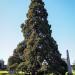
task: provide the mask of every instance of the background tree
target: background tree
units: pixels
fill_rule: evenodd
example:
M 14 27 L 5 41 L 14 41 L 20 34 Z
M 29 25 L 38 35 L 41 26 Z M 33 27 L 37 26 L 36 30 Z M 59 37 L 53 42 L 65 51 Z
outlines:
M 74 60 L 72 67 L 73 70 L 75 70 L 75 62 Z
M 46 9 L 44 7 L 44 2 L 41 0 L 31 0 L 31 4 L 30 4 L 27 16 L 27 19 L 21 26 L 24 38 L 24 41 L 20 44 L 18 45 L 17 49 L 13 50 L 15 51 L 13 55 L 14 57 L 16 52 L 17 56 L 15 57 L 19 57 L 19 61 L 21 62 L 17 63 L 21 65 L 18 65 L 18 68 L 23 65 L 26 67 L 24 68 L 23 66 L 23 69 L 25 69 L 25 71 L 30 72 L 33 74 L 31 75 L 35 75 L 35 71 L 36 72 L 38 73 L 36 74 L 41 73 L 41 75 L 42 75 L 44 71 L 42 64 L 44 61 L 44 60 L 48 63 L 46 69 L 46 73 L 50 72 L 48 73 L 51 73 L 52 72 L 56 74 L 60 74 L 64 75 L 67 70 L 67 66 L 65 62 L 65 60 L 64 62 L 61 58 L 61 55 L 58 50 L 58 46 L 56 42 L 51 35 L 52 31 L 51 29 L 51 25 L 48 24 L 47 17 L 48 15 Z M 11 59 L 12 61 L 12 59 L 11 57 L 9 60 L 9 64 Z M 15 62 L 16 63 L 18 60 L 15 61 Z

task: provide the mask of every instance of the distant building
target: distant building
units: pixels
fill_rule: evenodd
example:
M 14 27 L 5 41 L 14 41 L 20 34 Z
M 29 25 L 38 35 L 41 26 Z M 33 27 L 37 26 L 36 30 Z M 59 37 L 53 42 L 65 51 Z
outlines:
M 6 69 L 7 67 L 8 66 L 4 65 L 4 60 L 0 60 L 0 70 Z
M 69 51 L 67 50 L 66 54 L 67 52 L 67 61 L 68 71 L 68 75 L 73 75 L 72 72 L 72 67 L 70 63 Z

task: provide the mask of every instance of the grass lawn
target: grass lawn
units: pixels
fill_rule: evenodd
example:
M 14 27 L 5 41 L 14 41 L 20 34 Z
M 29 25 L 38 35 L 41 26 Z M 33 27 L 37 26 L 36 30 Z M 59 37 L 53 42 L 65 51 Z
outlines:
M 0 75 L 11 75 L 7 72 L 9 71 L 0 71 Z M 24 73 L 23 72 L 19 72 L 18 75 L 24 75 Z M 15 73 L 14 75 L 16 75 Z
M 75 71 L 73 71 L 73 75 L 75 75 Z

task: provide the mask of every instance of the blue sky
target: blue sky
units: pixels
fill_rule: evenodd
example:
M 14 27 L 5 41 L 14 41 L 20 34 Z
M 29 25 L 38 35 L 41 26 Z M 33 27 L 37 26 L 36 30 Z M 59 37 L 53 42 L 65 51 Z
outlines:
M 75 43 L 75 0 L 44 0 L 45 4 L 45 8 L 47 9 L 48 15 L 48 20 L 50 25 L 51 23 L 52 27 L 52 35 L 57 42 L 59 49 L 60 53 L 61 53 L 63 58 L 66 58 L 66 52 L 67 48 L 69 50 L 71 63 L 75 60 L 75 45 L 74 47 Z M 23 38 L 20 27 L 21 23 L 23 23 L 26 18 L 26 14 L 28 11 L 29 6 L 30 2 L 30 0 L 0 0 L 0 59 L 4 59 L 5 63 L 7 63 L 7 61 L 8 57 L 12 55 L 14 49 L 16 48 L 17 44 L 23 40 Z

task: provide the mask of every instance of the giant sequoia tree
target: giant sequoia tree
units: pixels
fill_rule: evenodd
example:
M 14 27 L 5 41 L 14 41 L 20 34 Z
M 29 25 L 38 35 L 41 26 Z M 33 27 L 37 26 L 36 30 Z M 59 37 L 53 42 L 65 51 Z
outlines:
M 24 38 L 24 41 L 20 43 L 14 51 L 13 54 L 13 56 L 9 58 L 8 63 L 10 69 L 16 69 L 14 70 L 19 69 L 27 72 L 31 72 L 33 74 L 31 75 L 35 75 L 35 73 L 36 71 L 38 75 L 39 72 L 39 75 L 42 71 L 42 74 L 40 75 L 42 75 L 44 70 L 43 68 L 45 68 L 44 65 L 41 64 L 45 61 L 47 64 L 46 69 L 46 73 L 50 72 L 50 73 L 52 72 L 56 74 L 59 74 L 64 75 L 67 70 L 67 66 L 65 62 L 61 59 L 61 55 L 58 50 L 58 46 L 56 42 L 51 35 L 52 31 L 51 29 L 51 25 L 48 24 L 47 17 L 48 15 L 46 9 L 44 7 L 44 2 L 41 0 L 31 0 L 31 4 L 30 4 L 27 16 L 27 19 L 21 26 Z

